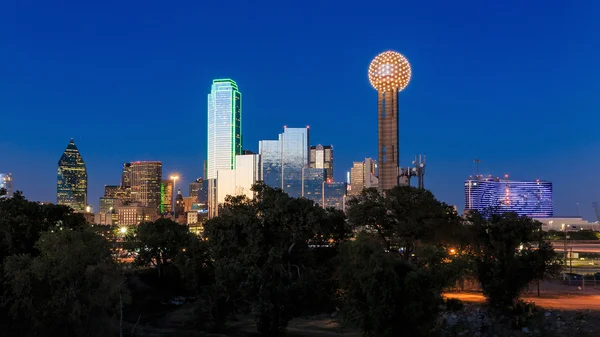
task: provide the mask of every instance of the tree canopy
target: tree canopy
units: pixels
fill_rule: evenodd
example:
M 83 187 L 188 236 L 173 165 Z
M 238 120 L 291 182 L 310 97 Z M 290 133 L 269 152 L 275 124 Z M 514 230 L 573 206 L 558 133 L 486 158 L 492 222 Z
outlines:
M 541 223 L 525 216 L 519 216 L 515 213 L 493 214 L 481 214 L 474 211 L 469 217 L 470 227 L 472 231 L 472 243 L 474 267 L 474 271 L 491 306 L 503 312 L 513 306 L 520 294 L 533 280 L 540 279 L 549 274 L 556 274 L 560 268 L 560 263 L 551 245 L 543 239 Z
M 350 229 L 346 225 L 342 213 L 332 210 L 324 210 L 307 199 L 290 197 L 282 191 L 259 184 L 252 187 L 257 196 L 252 201 L 242 197 L 228 197 L 223 209 L 219 211 L 219 216 L 208 221 L 205 225 L 205 233 L 215 265 L 215 286 L 223 292 L 231 308 L 248 306 L 249 310 L 255 315 L 259 332 L 265 336 L 278 336 L 283 332 L 289 320 L 297 316 L 310 306 L 310 302 L 320 298 L 325 288 L 326 274 L 320 274 L 322 265 L 326 262 L 317 260 L 315 252 L 320 245 L 335 246 L 350 235 Z
M 105 336 L 113 334 L 118 331 L 117 317 L 121 300 L 127 301 L 127 292 L 120 269 L 113 260 L 107 241 L 90 231 L 66 230 L 42 233 L 36 245 L 39 255 L 14 255 L 7 258 L 4 264 L 4 276 L 6 287 L 2 300 L 11 320 L 6 329 L 16 336 Z

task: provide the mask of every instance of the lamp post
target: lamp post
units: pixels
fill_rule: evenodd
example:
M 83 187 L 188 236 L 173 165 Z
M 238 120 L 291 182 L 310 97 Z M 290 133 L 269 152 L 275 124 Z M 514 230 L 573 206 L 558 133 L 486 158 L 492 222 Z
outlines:
M 176 192 L 176 182 L 179 178 L 179 176 L 177 175 L 173 175 L 169 178 L 173 180 L 172 199 L 172 210 L 174 217 L 175 215 L 175 210 Z

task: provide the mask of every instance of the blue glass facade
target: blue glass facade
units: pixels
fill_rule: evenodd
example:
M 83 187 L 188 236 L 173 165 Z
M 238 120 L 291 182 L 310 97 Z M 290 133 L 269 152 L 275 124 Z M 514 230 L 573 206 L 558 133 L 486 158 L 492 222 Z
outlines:
M 69 206 L 74 210 L 78 212 L 83 212 L 87 203 L 87 195 L 88 179 L 86 167 L 81 155 L 75 144 L 72 138 L 61 157 L 58 163 L 57 178 L 57 204 Z
M 323 202 L 323 185 L 325 182 L 327 175 L 327 170 L 322 168 L 303 168 L 302 190 L 302 194 L 304 198 L 311 200 L 315 203 L 322 206 Z
M 552 183 L 547 181 L 506 181 L 495 178 L 480 178 L 465 181 L 465 210 L 476 210 L 481 212 L 491 209 L 495 212 L 501 213 L 508 212 L 514 212 L 520 215 L 539 218 L 553 216 L 552 187 Z
M 345 197 L 347 189 L 347 184 L 344 182 L 326 182 L 323 186 L 323 202 L 322 204 L 324 208 L 332 207 L 343 211 L 344 196 Z
M 301 197 L 303 188 L 303 169 L 309 166 L 309 127 L 305 128 L 285 128 L 283 133 L 279 134 L 278 140 L 264 140 L 259 142 L 259 152 L 261 156 L 261 162 L 262 178 L 266 185 L 276 188 L 282 188 L 290 197 Z
M 209 179 L 216 179 L 218 170 L 226 170 L 235 169 L 235 156 L 242 154 L 241 111 L 241 94 L 237 86 L 236 82 L 230 79 L 217 79 L 213 81 L 210 94 L 208 94 L 208 105 L 207 158 L 208 156 L 206 178 Z

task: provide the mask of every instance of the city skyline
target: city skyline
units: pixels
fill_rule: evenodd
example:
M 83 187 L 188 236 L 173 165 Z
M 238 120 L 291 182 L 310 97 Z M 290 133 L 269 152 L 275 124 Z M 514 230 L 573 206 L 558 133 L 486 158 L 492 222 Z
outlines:
M 402 147 L 400 166 L 407 167 L 414 156 L 422 152 L 428 156 L 427 188 L 447 204 L 463 205 L 463 181 L 475 172 L 474 158 L 481 158 L 480 173 L 508 174 L 515 179 L 541 179 L 553 182 L 556 215 L 575 215 L 577 202 L 584 217 L 594 220 L 591 202 L 600 200 L 600 184 L 593 171 L 600 162 L 593 154 L 600 151 L 600 142 L 593 138 L 598 71 L 594 65 L 590 36 L 594 4 L 575 5 L 552 3 L 542 8 L 511 2 L 499 4 L 441 4 L 433 12 L 421 4 L 411 4 L 398 11 L 400 4 L 391 5 L 390 12 L 396 12 L 387 30 L 374 24 L 389 16 L 363 18 L 358 26 L 352 18 L 360 9 L 345 8 L 341 19 L 333 19 L 328 14 L 338 7 L 326 3 L 311 13 L 314 23 L 286 33 L 271 28 L 285 24 L 272 9 L 261 14 L 265 20 L 240 33 L 238 45 L 218 42 L 235 28 L 216 34 L 203 34 L 218 18 L 203 17 L 199 5 L 188 4 L 172 13 L 177 20 L 166 19 L 165 31 L 159 31 L 149 23 L 166 14 L 149 3 L 130 26 L 124 16 L 109 28 L 106 14 L 92 15 L 92 7 L 83 4 L 63 14 L 41 5 L 33 9 L 22 3 L 7 7 L 8 19 L 0 24 L 8 32 L 1 61 L 11 66 L 0 89 L 0 110 L 9 112 L 4 119 L 7 127 L 0 141 L 0 172 L 12 172 L 15 190 L 22 190 L 30 200 L 53 201 L 56 158 L 69 138 L 74 137 L 85 155 L 89 176 L 89 201 L 95 205 L 105 185 L 119 185 L 119 164 L 133 160 L 160 160 L 165 164 L 164 172 L 180 172 L 184 185 L 201 176 L 205 150 L 205 89 L 214 78 L 233 77 L 244 92 L 244 142 L 255 152 L 257 142 L 279 131 L 283 125 L 311 125 L 311 145 L 332 144 L 336 150 L 336 180 L 340 182 L 354 161 L 376 156 L 375 94 L 364 75 L 371 59 L 389 48 L 405 54 L 417 74 L 402 97 L 400 136 Z M 110 128 L 111 121 L 136 125 L 136 132 L 151 132 L 153 126 L 165 116 L 181 118 L 164 120 L 175 129 L 174 137 L 126 142 L 132 136 L 119 128 Z M 232 11 L 241 24 L 248 23 L 247 13 L 258 13 L 246 5 Z M 334 95 L 321 84 L 335 77 L 340 81 Z M 307 12 L 301 9 L 284 17 L 296 23 Z M 50 19 L 65 23 L 51 32 L 43 31 Z M 278 44 L 266 45 L 265 33 L 273 34 Z M 81 117 L 56 122 L 61 114 L 76 114 Z M 333 69 L 323 59 L 337 54 Z M 465 25 L 462 17 L 482 12 Z M 88 39 L 102 48 L 86 49 Z M 577 176 L 569 174 L 575 162 L 579 167 Z M 512 130 L 522 130 L 518 137 L 511 136 Z M 506 52 L 507 48 L 517 48 L 519 52 Z M 569 116 L 558 124 L 558 116 Z M 132 10 L 138 6 L 126 4 Z

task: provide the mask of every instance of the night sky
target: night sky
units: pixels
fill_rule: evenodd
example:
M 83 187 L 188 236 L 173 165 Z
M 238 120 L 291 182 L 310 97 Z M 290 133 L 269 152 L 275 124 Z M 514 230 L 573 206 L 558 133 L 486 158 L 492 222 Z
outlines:
M 242 125 L 244 148 L 256 151 L 260 139 L 275 139 L 284 127 L 311 127 L 311 144 L 333 144 L 335 151 L 335 180 L 343 181 L 353 161 L 376 156 L 377 143 L 376 94 L 368 82 L 367 71 L 371 58 L 388 49 L 404 54 L 412 65 L 413 79 L 400 96 L 400 159 L 404 167 L 419 153 L 427 154 L 428 165 L 425 184 L 439 199 L 463 209 L 463 180 L 475 172 L 474 158 L 481 158 L 480 172 L 495 175 L 509 174 L 511 179 L 541 179 L 553 181 L 555 215 L 577 215 L 577 202 L 582 216 L 594 221 L 591 201 L 600 201 L 600 65 L 600 1 L 356 1 L 153 1 L 149 0 L 55 1 L 6 0 L 0 2 L 0 172 L 13 172 L 14 186 L 32 200 L 56 201 L 56 163 L 72 137 L 86 162 L 89 176 L 89 199 L 96 208 L 105 184 L 118 184 L 122 162 L 140 160 L 162 160 L 165 176 L 174 171 L 183 175 L 185 196 L 188 182 L 202 175 L 206 149 L 207 96 L 213 78 L 234 78 L 243 94 Z

